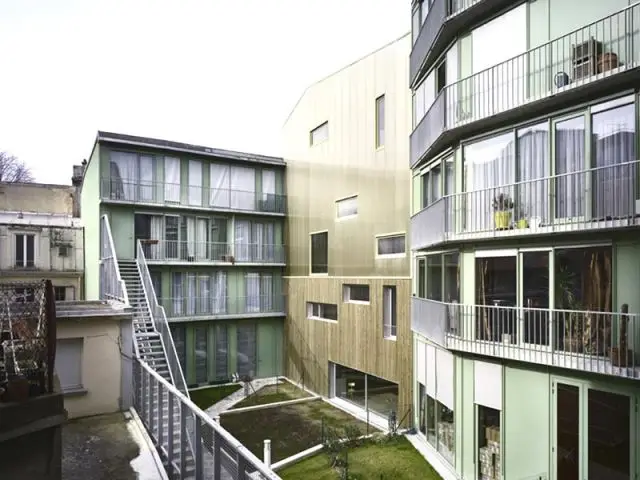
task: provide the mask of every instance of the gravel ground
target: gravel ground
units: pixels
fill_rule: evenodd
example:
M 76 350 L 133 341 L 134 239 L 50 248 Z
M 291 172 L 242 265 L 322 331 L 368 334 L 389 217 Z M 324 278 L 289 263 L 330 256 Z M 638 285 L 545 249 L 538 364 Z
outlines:
M 62 435 L 62 479 L 67 480 L 136 480 L 137 474 L 129 463 L 139 455 L 139 448 L 127 429 L 127 421 L 122 413 L 115 414 L 72 420 L 63 426 Z

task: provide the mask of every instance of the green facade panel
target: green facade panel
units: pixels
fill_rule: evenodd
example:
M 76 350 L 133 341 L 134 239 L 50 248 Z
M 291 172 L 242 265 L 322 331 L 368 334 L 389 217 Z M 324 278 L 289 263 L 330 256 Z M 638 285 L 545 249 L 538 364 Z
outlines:
M 100 295 L 99 289 L 101 246 L 100 229 L 100 203 L 98 194 L 100 186 L 100 146 L 96 145 L 85 170 L 80 199 L 81 216 L 83 221 L 85 241 L 84 246 L 84 263 L 85 299 L 90 300 L 98 300 Z

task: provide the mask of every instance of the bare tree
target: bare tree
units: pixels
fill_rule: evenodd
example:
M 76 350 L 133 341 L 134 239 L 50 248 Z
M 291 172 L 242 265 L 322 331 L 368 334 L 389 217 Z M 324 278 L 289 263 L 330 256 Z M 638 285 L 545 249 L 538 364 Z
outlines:
M 16 157 L 5 152 L 0 151 L 0 182 L 11 183 L 24 183 L 33 182 L 34 178 L 31 171 L 25 163 L 21 161 Z

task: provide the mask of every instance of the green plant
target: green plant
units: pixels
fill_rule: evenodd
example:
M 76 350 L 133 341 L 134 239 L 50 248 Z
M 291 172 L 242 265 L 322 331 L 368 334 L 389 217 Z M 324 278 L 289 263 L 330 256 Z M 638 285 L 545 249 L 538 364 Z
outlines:
M 494 211 L 505 211 L 513 209 L 514 205 L 513 201 L 509 195 L 502 193 L 501 192 L 498 196 L 493 199 L 492 206 Z
M 348 424 L 344 426 L 344 434 L 345 442 L 347 447 L 354 447 L 361 443 L 362 432 L 358 426 L 353 424 Z

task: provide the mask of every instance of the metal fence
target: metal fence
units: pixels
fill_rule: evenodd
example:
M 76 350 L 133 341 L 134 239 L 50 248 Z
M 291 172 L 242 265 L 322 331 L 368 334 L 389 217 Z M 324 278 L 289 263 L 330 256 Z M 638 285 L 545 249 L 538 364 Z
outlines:
M 117 300 L 129 306 L 129 302 L 125 285 L 120 274 L 117 257 L 109 222 L 108 217 L 104 214 L 101 219 L 101 227 L 100 232 L 101 240 L 100 273 L 100 299 L 105 300 Z
M 39 282 L 0 284 L 0 386 L 6 385 L 8 393 L 17 401 L 21 397 L 36 396 L 54 391 L 54 367 L 56 340 L 56 327 L 55 296 L 51 281 L 43 280 Z
M 133 364 L 134 372 L 134 406 L 153 441 L 164 459 L 168 459 L 165 467 L 170 478 L 189 479 L 240 480 L 248 479 L 257 480 L 279 480 L 279 477 L 229 433 L 145 363 L 136 358 Z
M 147 261 L 159 261 L 187 263 L 252 263 L 285 264 L 285 256 L 284 245 L 263 243 L 239 243 L 217 242 L 183 241 L 160 239 L 151 239 L 147 240 L 141 240 Z

